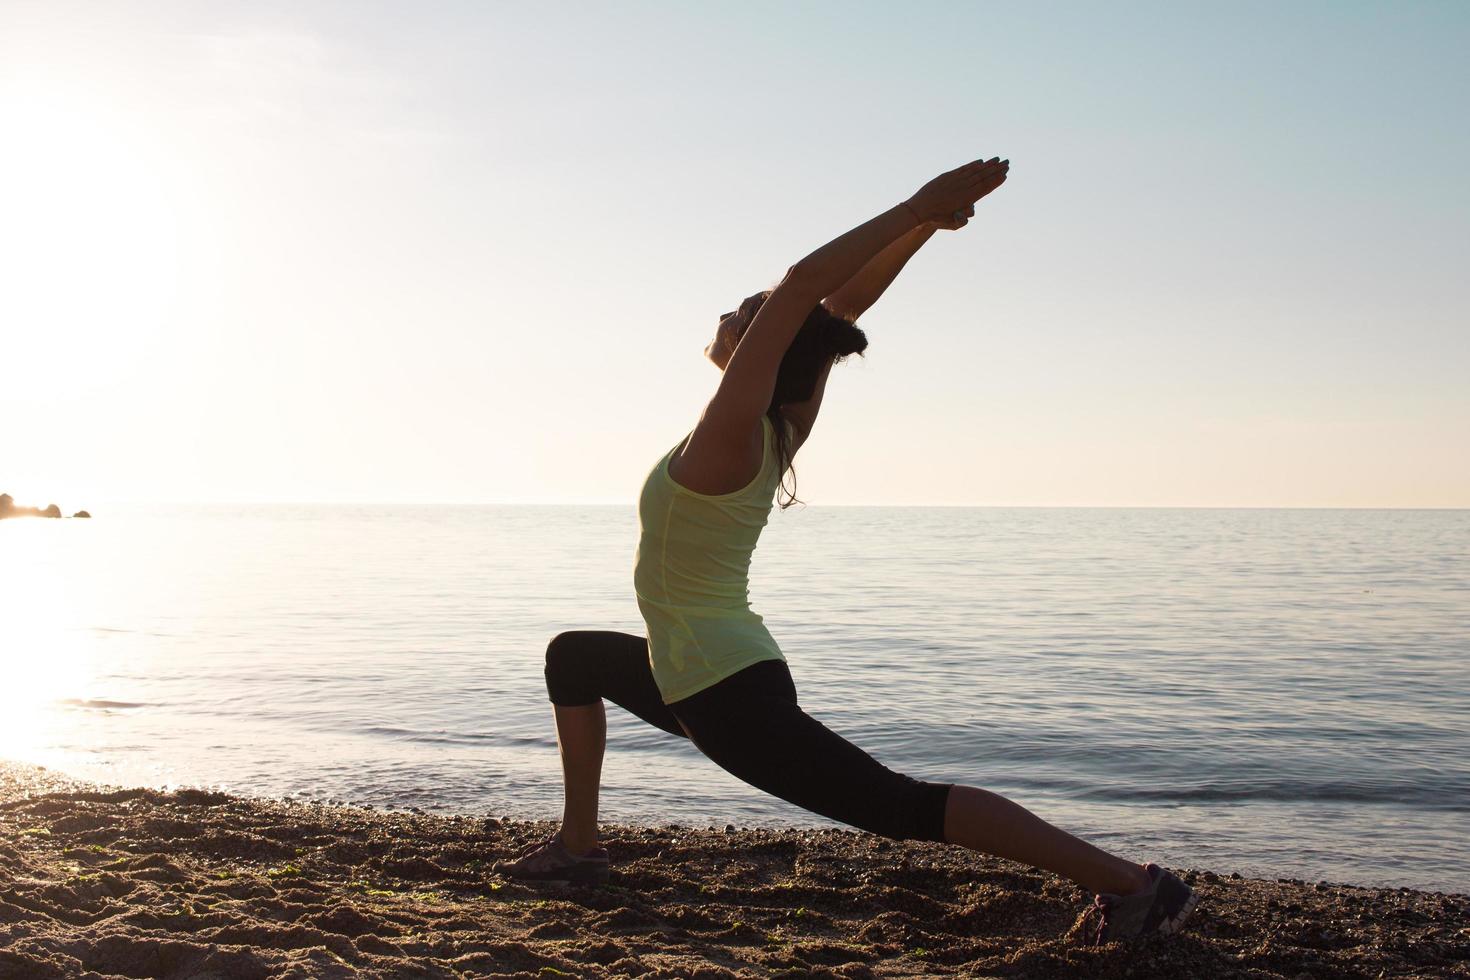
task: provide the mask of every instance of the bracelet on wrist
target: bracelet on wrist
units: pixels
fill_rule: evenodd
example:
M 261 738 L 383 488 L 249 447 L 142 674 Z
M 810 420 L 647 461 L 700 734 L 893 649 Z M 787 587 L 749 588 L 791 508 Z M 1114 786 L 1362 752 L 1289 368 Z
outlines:
M 901 202 L 901 206 L 906 207 L 915 218 L 917 222 L 921 225 L 925 223 L 923 219 L 908 201 Z

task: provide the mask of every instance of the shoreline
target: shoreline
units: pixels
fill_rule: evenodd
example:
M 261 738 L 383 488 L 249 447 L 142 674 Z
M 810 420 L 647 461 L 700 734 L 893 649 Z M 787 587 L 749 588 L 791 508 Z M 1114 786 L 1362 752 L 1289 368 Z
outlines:
M 87 783 L 29 765 L 0 762 L 0 978 L 225 978 L 395 976 L 487 978 L 612 977 L 688 978 L 1008 976 L 1040 980 L 1077 977 L 1301 978 L 1470 977 L 1470 895 L 1281 880 L 1271 881 L 1174 868 L 1202 893 L 1201 905 L 1181 936 L 1093 948 L 1068 935 L 1091 896 L 1053 875 L 942 844 L 891 841 L 853 830 L 700 828 L 606 824 L 601 832 L 614 864 L 609 885 L 584 887 L 518 883 L 489 873 L 488 865 L 555 831 L 555 822 L 420 814 L 329 804 L 264 800 L 191 789 L 170 792 Z

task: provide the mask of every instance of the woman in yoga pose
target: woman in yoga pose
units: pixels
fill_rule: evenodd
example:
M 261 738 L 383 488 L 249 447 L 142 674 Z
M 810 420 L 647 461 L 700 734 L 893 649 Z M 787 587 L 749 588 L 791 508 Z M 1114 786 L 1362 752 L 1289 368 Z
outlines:
M 609 859 L 597 842 L 597 805 L 606 729 L 604 698 L 675 736 L 688 737 L 701 752 L 741 780 L 816 813 L 889 838 L 947 842 L 1056 872 L 1097 894 L 1098 940 L 1176 931 L 1192 911 L 1196 897 L 1180 879 L 1155 865 L 1130 863 L 1052 826 L 1013 802 L 977 787 L 921 781 L 891 770 L 802 711 L 784 656 L 748 600 L 748 571 L 752 553 L 792 459 L 812 433 L 832 364 L 866 348 L 866 338 L 853 322 L 878 299 L 911 257 L 938 229 L 957 230 L 974 214 L 974 204 L 1006 181 L 1010 162 L 996 158 L 968 163 L 925 184 L 912 197 L 854 228 L 797 262 L 774 289 L 751 296 L 722 318 L 705 355 L 723 371 L 716 391 L 692 431 L 653 467 L 640 494 L 635 589 L 648 638 L 607 631 L 572 631 L 555 636 L 547 649 L 545 671 L 564 771 L 565 801 L 561 830 L 495 870 L 520 879 L 586 882 L 607 880 Z

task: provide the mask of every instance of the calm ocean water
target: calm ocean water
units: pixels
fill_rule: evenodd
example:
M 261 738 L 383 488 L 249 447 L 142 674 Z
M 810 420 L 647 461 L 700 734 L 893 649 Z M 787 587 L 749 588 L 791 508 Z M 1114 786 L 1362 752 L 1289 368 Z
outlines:
M 811 507 L 774 515 L 754 561 L 752 601 L 784 648 L 805 709 L 894 768 L 922 778 L 973 783 L 1004 793 L 1067 828 L 1134 857 L 1246 873 L 1470 892 L 1470 511 L 858 508 Z M 375 508 L 371 507 L 119 508 L 87 521 L 0 522 L 0 755 L 118 784 L 205 785 L 251 795 L 294 796 L 451 812 L 545 818 L 560 816 L 560 765 L 541 671 L 546 640 L 564 628 L 642 629 L 630 587 L 637 521 L 630 507 Z M 602 817 L 608 820 L 707 825 L 832 825 L 734 780 L 689 745 L 610 706 Z

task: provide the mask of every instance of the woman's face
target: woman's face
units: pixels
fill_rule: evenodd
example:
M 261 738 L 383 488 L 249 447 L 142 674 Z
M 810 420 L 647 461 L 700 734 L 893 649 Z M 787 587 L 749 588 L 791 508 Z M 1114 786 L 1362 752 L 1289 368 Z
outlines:
M 714 339 L 705 349 L 704 353 L 721 371 L 725 369 L 743 331 L 744 323 L 739 311 L 725 314 L 720 319 Z

